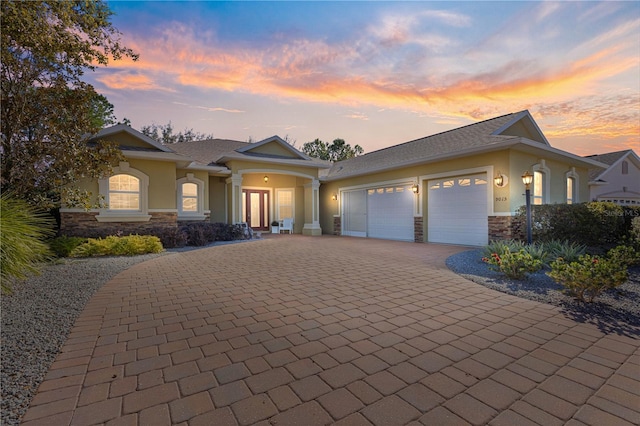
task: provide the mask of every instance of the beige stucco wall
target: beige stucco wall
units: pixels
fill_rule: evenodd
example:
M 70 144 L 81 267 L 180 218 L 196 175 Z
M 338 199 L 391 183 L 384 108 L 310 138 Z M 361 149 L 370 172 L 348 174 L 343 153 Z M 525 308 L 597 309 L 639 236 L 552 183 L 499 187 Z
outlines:
M 300 158 L 291 151 L 284 147 L 278 142 L 271 142 L 251 149 L 251 152 L 264 154 L 281 156 L 293 158 Z
M 229 217 L 226 208 L 226 192 L 227 186 L 225 182 L 227 178 L 223 177 L 212 177 L 208 177 L 208 197 L 205 195 L 208 200 L 210 201 L 209 206 L 211 213 L 210 220 L 214 223 L 226 223 Z
M 148 208 L 160 210 L 174 210 L 177 208 L 176 199 L 176 173 L 175 164 L 171 162 L 162 162 L 149 160 L 131 159 L 127 159 L 130 168 L 136 169 L 149 176 L 148 201 Z M 80 189 L 92 192 L 92 202 L 96 204 L 99 191 L 98 179 L 84 179 L 74 184 Z
M 492 169 L 493 176 L 488 176 L 490 194 L 494 215 L 509 215 L 525 203 L 525 189 L 521 177 L 525 170 L 533 171 L 532 166 L 538 163 L 543 156 L 511 150 L 499 151 L 395 170 L 322 183 L 320 190 L 320 223 L 324 233 L 332 233 L 334 215 L 339 215 L 340 202 L 331 199 L 333 194 L 338 194 L 341 188 L 365 185 L 375 185 L 390 181 L 399 181 L 416 182 L 419 177 L 449 173 L 455 174 L 469 170 L 485 168 Z M 546 165 L 550 170 L 550 203 L 566 203 L 566 173 L 572 166 L 565 162 L 550 159 L 546 159 Z M 579 176 L 578 183 L 579 202 L 588 201 L 587 169 L 576 167 L 576 172 Z M 428 210 L 427 186 L 423 181 L 420 189 L 422 202 L 421 211 L 425 217 Z M 499 172 L 508 176 L 508 184 L 502 188 L 495 187 L 493 177 Z M 522 127 L 521 131 L 526 133 L 526 128 Z

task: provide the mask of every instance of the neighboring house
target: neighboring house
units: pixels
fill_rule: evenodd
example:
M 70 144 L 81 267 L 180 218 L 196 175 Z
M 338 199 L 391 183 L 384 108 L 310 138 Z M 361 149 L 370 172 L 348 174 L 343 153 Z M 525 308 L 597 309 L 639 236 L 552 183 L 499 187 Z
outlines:
M 597 155 L 592 155 L 585 157 L 599 162 L 609 166 L 605 169 L 597 168 L 589 170 L 589 199 L 595 201 L 607 201 L 622 205 L 640 205 L 640 159 L 636 153 L 632 150 L 620 151 Z
M 520 176 L 527 170 L 535 175 L 531 191 L 533 204 L 589 201 L 588 170 L 606 167 L 593 159 L 580 157 L 551 147 L 527 110 L 506 115 L 384 149 L 334 164 L 308 157 L 276 136 L 254 143 L 215 139 L 164 146 L 127 126 L 119 125 L 103 130 L 95 138 L 119 143 L 126 159 L 105 180 L 80 182 L 79 186 L 105 196 L 109 208 L 86 212 L 79 209 L 61 208 L 61 231 L 68 235 L 103 234 L 107 232 L 139 232 L 159 226 L 173 227 L 185 221 L 246 222 L 255 230 L 267 231 L 272 220 L 294 217 L 294 233 L 309 235 L 326 234 L 484 246 L 490 239 L 508 239 L 516 235 L 515 211 L 525 203 L 525 189 Z

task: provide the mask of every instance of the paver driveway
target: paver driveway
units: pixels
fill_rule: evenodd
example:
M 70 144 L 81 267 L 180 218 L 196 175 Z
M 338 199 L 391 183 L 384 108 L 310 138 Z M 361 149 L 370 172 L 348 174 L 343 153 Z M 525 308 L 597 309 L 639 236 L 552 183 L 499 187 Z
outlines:
M 23 424 L 194 425 L 347 425 L 442 424 L 548 425 L 563 424 L 623 425 L 640 423 L 640 354 L 637 330 L 626 329 L 627 336 L 614 333 L 604 334 L 596 326 L 572 321 L 556 308 L 492 291 L 455 275 L 444 267 L 444 258 L 464 248 L 457 247 L 334 237 L 279 236 L 263 240 L 167 255 L 130 268 L 105 285 L 88 304 L 25 415 Z

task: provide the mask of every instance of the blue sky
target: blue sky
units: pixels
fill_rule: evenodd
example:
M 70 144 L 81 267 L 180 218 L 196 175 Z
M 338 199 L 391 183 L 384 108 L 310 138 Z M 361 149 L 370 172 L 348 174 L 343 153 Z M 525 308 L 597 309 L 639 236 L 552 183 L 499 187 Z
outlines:
M 134 128 L 171 121 L 177 130 L 189 128 L 221 138 L 257 141 L 278 133 L 299 145 L 317 138 L 330 142 L 337 137 L 361 146 L 368 152 L 503 114 L 529 109 L 553 146 L 582 155 L 632 148 L 640 152 L 640 2 L 167 2 L 110 1 L 114 24 L 122 33 L 122 42 L 140 54 L 140 61 L 116 61 L 90 75 L 91 83 L 114 104 L 117 118 L 129 117 Z

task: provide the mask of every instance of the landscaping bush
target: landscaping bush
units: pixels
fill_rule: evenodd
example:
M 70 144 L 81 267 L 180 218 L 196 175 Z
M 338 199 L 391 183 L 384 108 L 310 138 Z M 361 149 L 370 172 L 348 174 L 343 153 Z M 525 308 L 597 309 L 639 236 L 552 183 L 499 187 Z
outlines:
M 186 232 L 182 229 L 175 227 L 160 227 L 149 231 L 149 234 L 155 236 L 159 238 L 164 248 L 177 248 L 186 246 L 188 241 L 188 237 Z
M 89 238 L 87 242 L 77 247 L 70 253 L 70 257 L 114 256 L 120 256 L 125 255 L 130 256 L 151 253 L 159 253 L 164 249 L 158 237 L 150 236 L 128 235 L 130 236 L 109 236 L 105 238 Z
M 77 237 L 60 236 L 53 239 L 48 242 L 50 248 L 53 253 L 58 257 L 68 257 L 71 252 L 77 247 L 82 244 L 87 242 L 87 238 Z
M 561 257 L 566 262 L 573 262 L 578 260 L 578 258 L 586 252 L 586 247 L 587 246 L 566 240 L 564 241 L 552 240 L 543 244 L 549 254 L 549 256 L 552 260 L 556 260 Z
M 0 197 L 0 276 L 2 292 L 11 292 L 11 280 L 24 278 L 30 273 L 38 273 L 38 263 L 48 259 L 51 254 L 49 247 L 43 240 L 53 235 L 53 219 L 47 214 L 37 210 L 26 202 L 17 198 L 9 192 L 5 192 Z
M 584 302 L 591 302 L 604 291 L 618 286 L 626 282 L 628 278 L 628 266 L 632 263 L 638 261 L 638 253 L 629 246 L 620 246 L 610 250 L 604 258 L 587 254 L 580 256 L 577 261 L 569 262 L 559 259 L 551 263 L 551 271 L 546 274 L 565 288 L 564 292 Z
M 532 232 L 534 240 L 545 242 L 554 240 L 569 241 L 589 247 L 607 249 L 619 244 L 631 232 L 633 219 L 640 216 L 640 207 L 621 206 L 610 202 L 590 202 L 575 204 L 558 204 L 536 205 L 532 206 Z M 525 223 L 526 215 L 525 207 L 521 207 L 517 213 L 517 222 Z
M 493 252 L 489 257 L 483 257 L 482 260 L 490 265 L 491 268 L 506 275 L 508 278 L 515 279 L 522 279 L 525 277 L 526 273 L 535 272 L 541 269 L 544 263 L 539 259 L 535 258 L 523 248 L 518 251 L 513 252 L 508 249 L 500 253 Z

